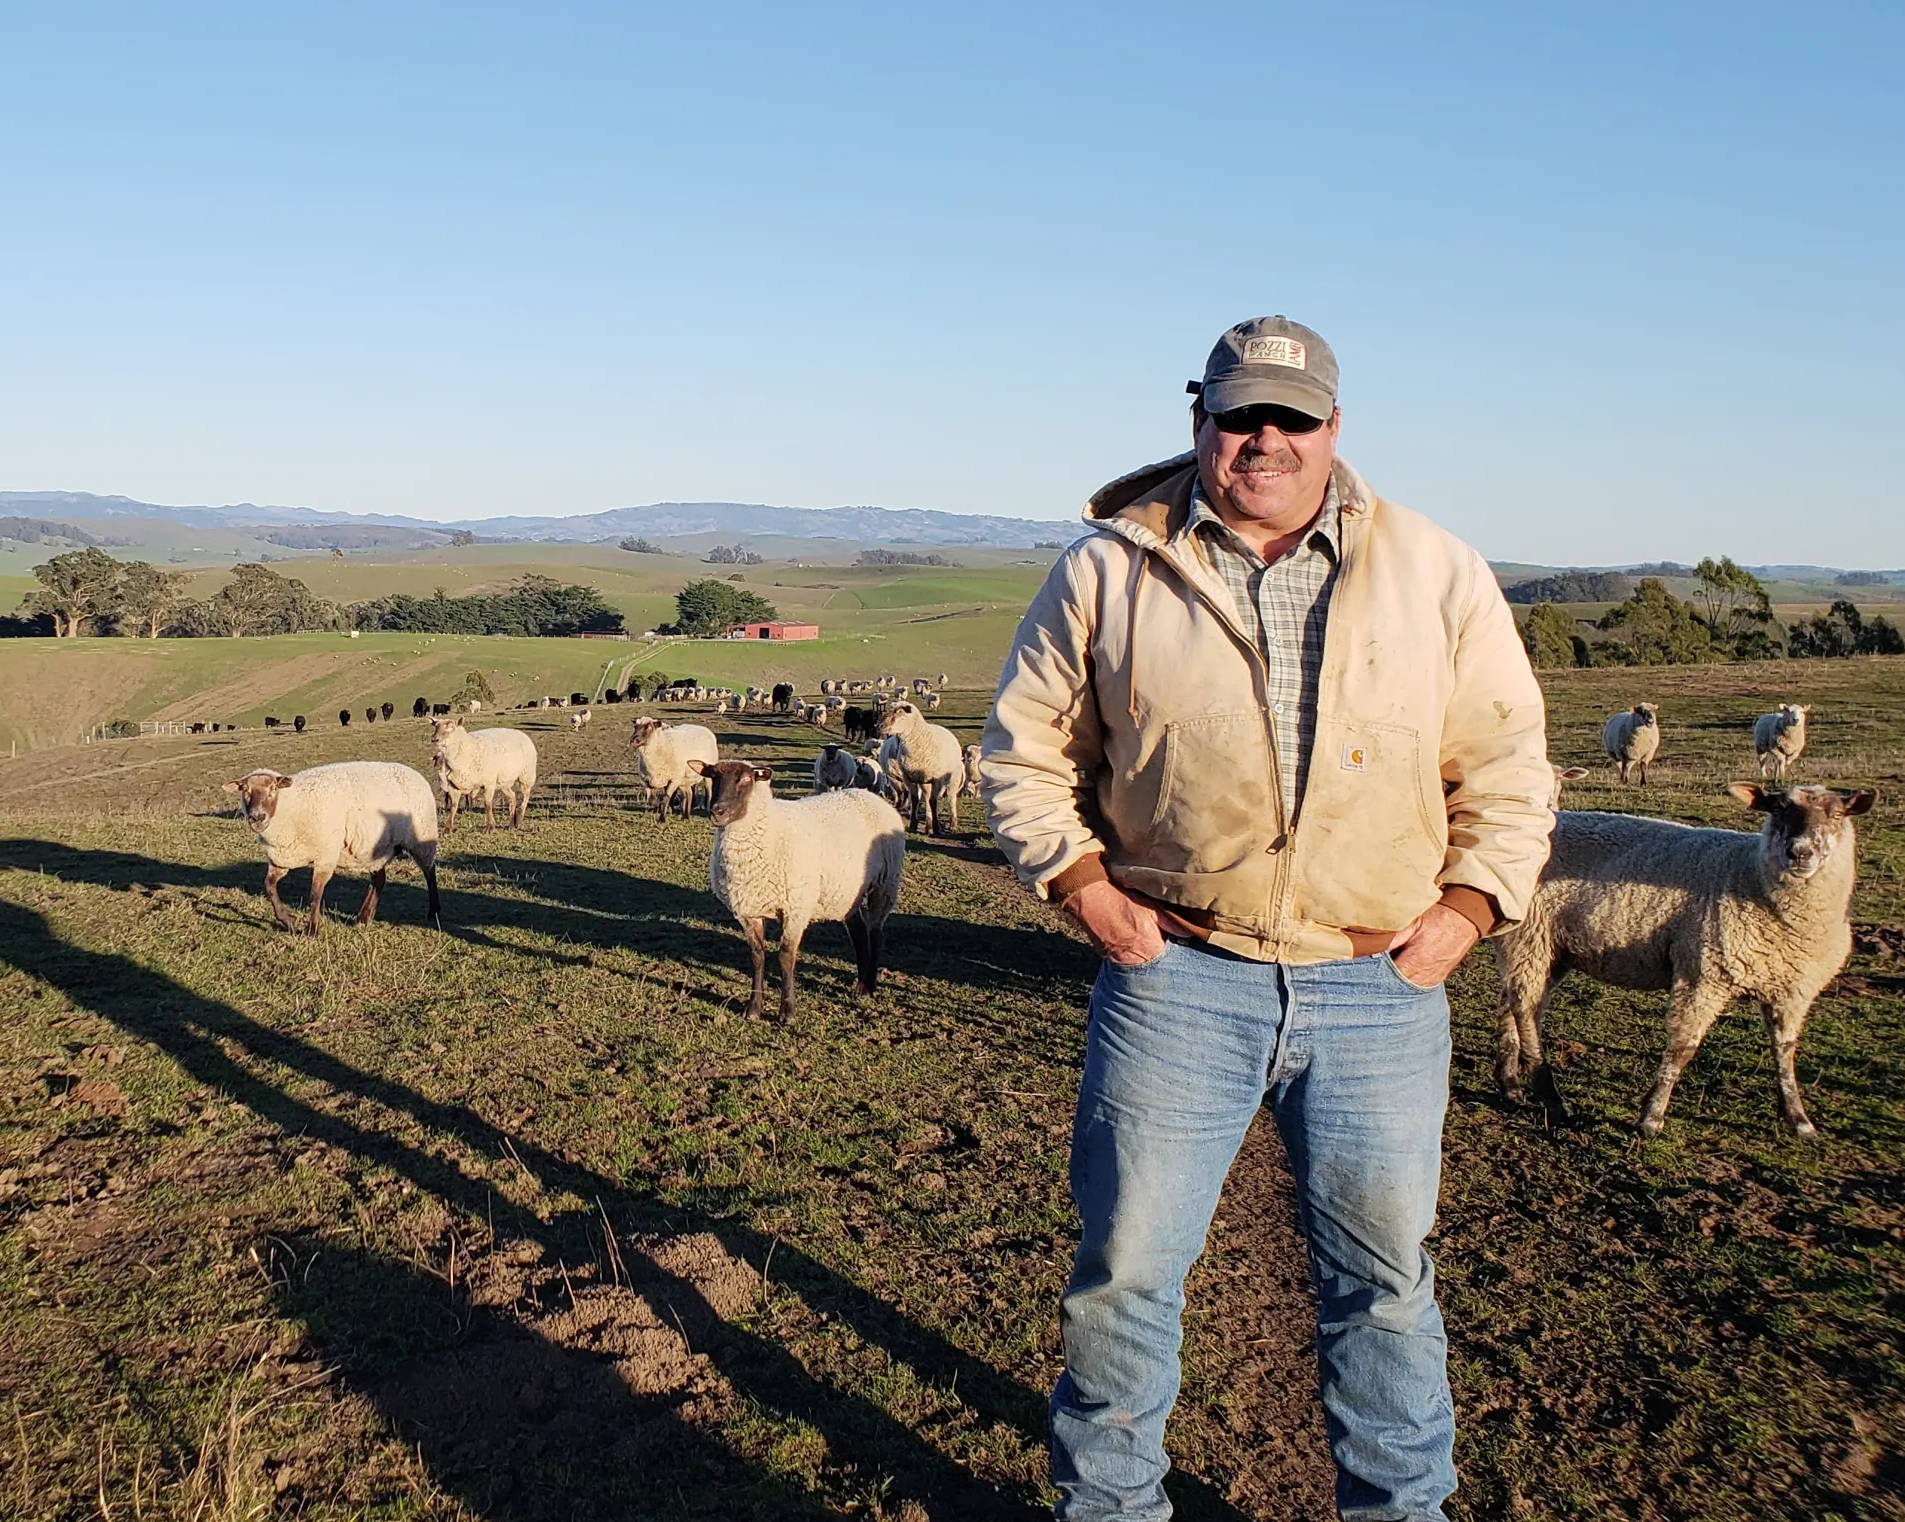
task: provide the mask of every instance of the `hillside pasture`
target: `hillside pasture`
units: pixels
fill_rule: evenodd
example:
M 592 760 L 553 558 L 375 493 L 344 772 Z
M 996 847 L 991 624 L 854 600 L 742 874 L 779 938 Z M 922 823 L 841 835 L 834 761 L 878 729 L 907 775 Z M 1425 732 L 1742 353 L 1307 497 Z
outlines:
M 856 1005 L 845 935 L 822 926 L 808 938 L 799 1022 L 748 1022 L 742 938 L 706 891 L 707 820 L 660 824 L 639 812 L 619 723 L 577 733 L 530 714 L 545 781 L 523 833 L 462 825 L 443 854 L 445 933 L 425 929 L 418 877 L 398 867 L 376 926 L 350 927 L 356 884 L 336 883 L 320 939 L 278 933 L 260 896 L 261 854 L 218 785 L 245 770 L 372 755 L 428 768 L 428 724 L 108 742 L 0 764 L 0 1164 L 0 1493 L 11 1516 L 384 1518 L 1004 1518 L 1036 1515 L 1043 1491 L 1043 1396 L 1056 1372 L 1055 1311 L 1074 1236 L 1064 1170 L 1091 955 L 1057 918 L 1011 885 L 968 799 L 958 841 L 913 841 L 882 992 Z M 1555 1134 L 1492 1095 L 1493 975 L 1478 957 L 1453 982 L 1456 1057 L 1437 1251 L 1461 1436 L 1459 1519 L 1898 1519 L 1901 1415 L 1905 973 L 1905 660 L 1558 674 L 1547 680 L 1555 757 L 1595 765 L 1568 802 L 1746 827 L 1723 783 L 1751 773 L 1749 720 L 1781 697 L 1819 704 L 1802 778 L 1880 788 L 1862 833 L 1861 954 L 1815 1010 L 1799 1063 L 1821 1141 L 1785 1137 L 1756 1020 L 1724 1020 L 1683 1082 L 1664 1136 L 1637 1144 L 1629 1127 L 1661 1044 L 1661 999 L 1565 984 L 1553 1015 L 1554 1051 L 1579 1120 Z M 1192 1286 L 1172 1489 L 1185 1518 L 1321 1521 L 1332 1514 L 1308 1345 L 1307 1283 L 1272 1132 L 1247 1143 Z M 1663 763 L 1647 791 L 1616 787 L 1592 754 L 1601 717 L 1642 697 L 1662 703 Z M 805 793 L 818 730 L 768 717 L 713 722 L 726 753 L 771 765 L 779 793 Z M 947 704 L 962 739 L 976 734 L 988 694 L 968 687 Z

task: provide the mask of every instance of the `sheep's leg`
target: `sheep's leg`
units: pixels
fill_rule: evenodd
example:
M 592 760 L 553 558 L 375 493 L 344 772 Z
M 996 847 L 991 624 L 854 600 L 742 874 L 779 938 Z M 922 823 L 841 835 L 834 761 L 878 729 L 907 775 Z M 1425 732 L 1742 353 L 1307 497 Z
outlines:
M 445 833 L 454 833 L 460 808 L 461 796 L 459 792 L 446 788 L 445 792 L 448 814 Z
M 873 994 L 877 978 L 877 967 L 873 960 L 870 923 L 863 903 L 846 916 L 844 923 L 854 950 L 857 970 L 856 997 Z
M 489 829 L 494 832 L 498 827 L 494 811 L 494 798 L 495 790 L 492 785 L 485 784 L 483 788 L 483 800 Z
M 530 800 L 531 785 L 527 783 L 518 783 L 513 791 L 512 828 L 524 829 L 527 807 Z
M 1629 764 L 1624 758 L 1618 763 L 1619 777 L 1619 782 L 1624 785 L 1628 782 Z
M 322 903 L 324 892 L 335 870 L 334 865 L 314 865 L 312 872 L 308 933 L 315 936 L 319 933 L 322 920 Z
M 806 926 L 804 922 L 789 920 L 783 917 L 778 950 L 781 982 L 780 1016 L 783 1022 L 791 1022 L 797 1015 L 796 970 L 798 955 Z
M 419 842 L 408 848 L 408 853 L 420 868 L 426 881 L 428 900 L 427 910 L 429 919 L 434 928 L 441 930 L 443 926 L 436 868 L 437 846 L 435 842 Z
M 1782 1119 L 1790 1131 L 1799 1138 L 1817 1136 L 1817 1130 L 1805 1111 L 1795 1073 L 1796 1048 L 1809 1010 L 1809 1001 L 1761 1005 L 1763 1020 L 1772 1043 L 1779 1093 Z
M 753 984 L 750 1000 L 743 1014 L 749 1018 L 762 1018 L 765 1011 L 765 921 L 761 918 L 748 918 L 742 922 L 751 956 Z
M 380 895 L 387 882 L 388 869 L 379 869 L 371 873 L 365 895 L 354 922 L 360 926 L 370 923 L 374 920 Z
M 1650 760 L 1644 758 L 1639 764 L 1639 785 L 1643 787 L 1647 785 L 1650 767 Z
M 265 877 L 265 892 L 278 925 L 288 931 L 297 932 L 297 923 L 284 904 L 278 892 L 278 884 L 286 874 L 286 869 L 269 866 Z
M 1645 1101 L 1636 1127 L 1642 1136 L 1656 1136 L 1662 1128 L 1675 1085 L 1687 1065 L 1691 1062 L 1711 1027 L 1728 1002 L 1728 994 L 1710 985 L 1696 982 L 1675 985 L 1668 1020 L 1668 1043 L 1654 1084 Z

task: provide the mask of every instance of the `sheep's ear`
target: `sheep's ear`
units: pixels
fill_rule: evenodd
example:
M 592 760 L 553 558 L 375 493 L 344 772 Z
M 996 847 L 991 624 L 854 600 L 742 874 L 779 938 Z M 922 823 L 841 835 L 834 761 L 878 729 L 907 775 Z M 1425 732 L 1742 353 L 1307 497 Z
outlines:
M 1844 802 L 1844 813 L 1849 816 L 1861 815 L 1869 811 L 1876 801 L 1876 791 L 1872 789 L 1860 789 L 1855 791 L 1835 790 Z
M 240 781 L 228 781 L 223 784 L 223 790 L 230 793 L 237 794 L 242 793 L 242 786 Z
M 772 782 L 773 773 L 769 767 L 757 766 L 752 769 L 753 780 L 764 782 Z
M 697 775 L 705 775 L 707 771 L 706 764 L 698 759 L 691 759 L 686 763 L 689 770 Z
M 1564 780 L 1578 780 L 1589 775 L 1588 767 L 1574 766 L 1559 771 L 1558 775 Z
M 1784 797 L 1755 783 L 1734 783 L 1729 785 L 1728 792 L 1749 808 L 1770 812 Z

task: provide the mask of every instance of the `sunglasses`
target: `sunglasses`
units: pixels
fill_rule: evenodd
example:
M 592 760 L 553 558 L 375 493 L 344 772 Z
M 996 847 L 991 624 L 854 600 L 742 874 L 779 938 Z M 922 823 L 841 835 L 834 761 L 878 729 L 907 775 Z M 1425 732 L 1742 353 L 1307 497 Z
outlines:
M 1237 435 L 1252 435 L 1268 426 L 1288 436 L 1308 435 L 1323 427 L 1328 420 L 1314 417 L 1295 409 L 1274 404 L 1257 404 L 1209 414 L 1210 420 L 1222 433 Z

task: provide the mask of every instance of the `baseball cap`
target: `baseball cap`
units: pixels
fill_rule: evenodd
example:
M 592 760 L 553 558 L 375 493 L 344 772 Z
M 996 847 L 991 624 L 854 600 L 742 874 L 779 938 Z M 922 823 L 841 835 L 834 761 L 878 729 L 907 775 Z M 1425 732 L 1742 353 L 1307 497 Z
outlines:
M 1264 402 L 1290 407 L 1314 417 L 1329 419 L 1334 408 L 1339 375 L 1336 358 L 1326 342 L 1311 329 L 1281 315 L 1257 318 L 1234 326 L 1222 335 L 1208 357 L 1202 382 L 1188 382 L 1187 391 L 1200 395 L 1206 410 L 1214 414 Z

